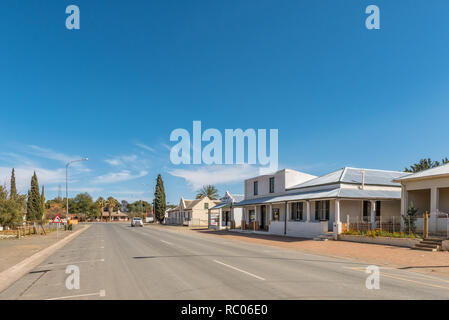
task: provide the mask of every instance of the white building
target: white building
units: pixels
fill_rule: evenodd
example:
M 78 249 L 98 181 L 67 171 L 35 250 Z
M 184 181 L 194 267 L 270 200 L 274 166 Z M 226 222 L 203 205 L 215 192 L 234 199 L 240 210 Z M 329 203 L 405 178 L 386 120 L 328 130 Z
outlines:
M 243 195 L 230 194 L 229 191 L 226 191 L 225 195 L 221 198 L 219 203 L 215 206 L 209 209 L 209 228 L 218 230 L 223 229 L 231 229 L 240 228 L 241 225 L 243 209 L 239 207 L 235 207 L 233 206 L 236 202 L 240 202 L 244 199 Z
M 369 221 L 374 228 L 379 220 L 395 219 L 399 224 L 400 218 L 401 188 L 400 184 L 391 180 L 405 174 L 402 172 L 354 168 L 346 167 L 320 177 L 316 177 L 296 171 L 287 169 L 279 171 L 271 175 L 265 175 L 245 180 L 245 199 L 234 205 L 244 208 L 243 214 L 242 229 L 281 235 L 311 238 L 333 231 L 335 237 L 342 231 L 342 223 L 349 221 Z
M 415 173 L 404 174 L 393 181 L 401 184 L 402 190 L 401 211 L 402 215 L 406 215 L 407 211 L 411 204 L 417 209 L 417 227 L 418 231 L 423 231 L 423 216 L 427 211 L 429 214 L 429 233 L 437 235 L 443 234 L 447 236 L 448 232 L 448 223 L 447 218 L 449 214 L 449 164 L 444 165 Z

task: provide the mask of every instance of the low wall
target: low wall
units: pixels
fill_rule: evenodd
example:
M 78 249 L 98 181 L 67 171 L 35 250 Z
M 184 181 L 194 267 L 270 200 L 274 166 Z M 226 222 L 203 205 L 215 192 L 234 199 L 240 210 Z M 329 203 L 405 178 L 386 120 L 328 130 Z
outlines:
M 269 228 L 269 234 L 284 235 L 294 237 L 309 238 L 313 238 L 319 235 L 328 231 L 328 222 L 306 222 L 288 221 L 287 226 L 286 234 L 284 234 L 285 222 L 283 221 L 272 221 Z
M 430 234 L 448 235 L 449 233 L 449 222 L 447 218 L 442 218 L 430 217 L 428 221 L 428 229 Z M 423 232 L 424 227 L 424 219 L 422 218 L 417 218 L 416 221 L 416 228 L 417 232 Z
M 405 238 L 378 237 L 363 236 L 357 235 L 349 235 L 339 234 L 338 240 L 355 242 L 364 243 L 378 244 L 385 245 L 389 245 L 402 247 L 406 247 L 410 248 L 421 241 L 421 239 Z

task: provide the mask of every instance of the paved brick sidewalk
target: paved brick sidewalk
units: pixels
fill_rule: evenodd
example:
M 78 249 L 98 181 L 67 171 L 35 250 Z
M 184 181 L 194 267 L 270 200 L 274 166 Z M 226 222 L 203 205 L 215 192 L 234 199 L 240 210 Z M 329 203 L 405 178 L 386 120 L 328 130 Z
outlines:
M 57 241 L 56 232 L 52 232 L 45 235 L 36 235 L 26 236 L 25 238 L 17 239 L 18 238 L 0 240 L 0 272 L 1 272 L 11 267 L 34 254 L 35 253 L 53 244 Z M 58 240 L 63 239 L 71 233 L 70 231 L 63 231 L 62 229 L 58 231 Z M 76 225 L 74 229 L 76 231 Z
M 250 242 L 285 248 L 311 253 L 342 258 L 347 258 L 365 263 L 374 264 L 399 268 L 406 270 L 429 273 L 437 273 L 449 276 L 449 252 L 431 252 L 412 250 L 408 248 L 404 248 L 392 246 L 349 242 L 343 241 L 317 241 L 305 239 L 268 235 L 252 234 L 223 231 L 216 231 L 204 229 L 198 230 L 180 227 L 169 226 L 170 230 L 178 229 L 182 231 L 196 232 L 211 236 Z

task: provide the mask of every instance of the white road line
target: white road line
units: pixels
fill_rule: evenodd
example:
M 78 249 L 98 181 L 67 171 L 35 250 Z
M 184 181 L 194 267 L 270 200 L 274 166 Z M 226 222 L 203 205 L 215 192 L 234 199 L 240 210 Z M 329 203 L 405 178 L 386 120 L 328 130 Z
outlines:
M 162 242 L 169 245 L 173 245 L 173 244 L 169 242 L 164 240 L 159 240 Z
M 38 268 L 49 267 L 65 265 L 75 265 L 81 263 L 98 262 L 103 262 L 106 260 L 104 259 L 98 259 L 96 260 L 90 260 L 80 261 L 70 262 L 55 264 L 50 264 L 42 265 L 38 266 Z
M 100 290 L 99 292 L 87 294 L 82 294 L 78 295 L 66 296 L 53 298 L 45 299 L 48 300 L 57 300 L 66 299 L 77 298 L 91 296 L 98 296 L 103 297 L 107 294 L 105 294 L 105 290 Z
M 266 279 L 251 273 L 246 271 L 230 265 L 224 263 L 217 260 L 212 260 L 217 263 L 225 266 L 235 270 L 246 274 L 256 278 L 263 281 L 266 280 Z

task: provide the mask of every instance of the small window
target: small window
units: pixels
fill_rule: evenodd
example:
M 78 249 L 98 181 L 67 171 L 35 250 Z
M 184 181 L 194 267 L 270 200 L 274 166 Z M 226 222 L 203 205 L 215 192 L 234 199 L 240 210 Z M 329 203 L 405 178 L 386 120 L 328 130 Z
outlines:
M 371 206 L 371 202 L 369 201 L 363 201 L 363 217 L 367 217 L 370 216 Z
M 293 203 L 292 206 L 291 220 L 295 221 L 299 221 L 303 220 L 303 203 L 301 202 L 297 203 Z
M 269 191 L 270 193 L 274 193 L 274 177 L 270 177 L 269 182 Z
M 204 203 L 204 209 L 209 209 L 209 203 Z
M 254 181 L 254 195 L 258 195 L 258 181 Z
M 278 208 L 273 208 L 272 211 L 272 217 L 273 215 L 272 220 L 275 221 L 279 221 L 280 219 L 280 209 Z
M 253 210 L 249 210 L 249 222 L 251 222 L 255 221 L 255 211 Z

